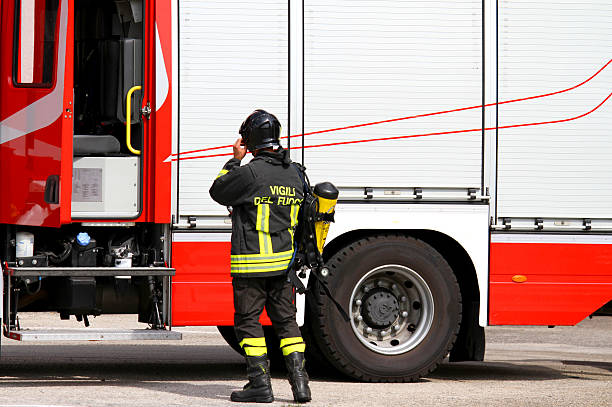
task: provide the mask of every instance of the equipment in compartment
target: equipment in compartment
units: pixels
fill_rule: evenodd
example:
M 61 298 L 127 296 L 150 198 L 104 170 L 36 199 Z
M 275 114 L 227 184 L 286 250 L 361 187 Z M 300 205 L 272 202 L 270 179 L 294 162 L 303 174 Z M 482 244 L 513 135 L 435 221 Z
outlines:
M 20 231 L 16 233 L 16 257 L 29 257 L 33 256 L 34 252 L 34 234 L 27 232 Z
M 96 244 L 96 240 L 91 238 L 86 232 L 80 232 L 77 236 L 72 245 L 72 267 L 94 267 L 98 266 L 98 257 L 99 249 Z
M 35 239 L 33 234 L 29 232 L 19 231 L 16 233 L 15 246 L 15 254 L 17 265 L 24 267 L 46 267 L 48 264 L 47 257 L 43 255 L 34 255 L 34 243 Z
M 114 240 L 109 241 L 109 249 L 105 261 L 110 266 L 124 268 L 128 268 L 132 266 L 134 256 L 139 254 L 138 246 L 134 238 L 130 237 L 117 244 Z
M 101 310 L 96 308 L 96 279 L 93 277 L 68 277 L 59 279 L 57 290 L 57 296 L 56 305 L 59 312 L 64 314 L 87 315 L 99 315 Z
M 138 194 L 139 166 L 137 157 L 75 157 L 73 164 L 72 209 L 72 217 L 77 218 L 107 218 L 112 217 L 121 218 L 132 217 L 138 215 Z

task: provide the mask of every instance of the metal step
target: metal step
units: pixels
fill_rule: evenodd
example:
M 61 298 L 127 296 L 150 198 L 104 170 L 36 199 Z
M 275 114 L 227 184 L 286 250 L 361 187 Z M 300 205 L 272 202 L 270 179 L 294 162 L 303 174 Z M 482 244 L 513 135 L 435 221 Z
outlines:
M 10 275 L 15 276 L 77 276 L 81 277 L 92 276 L 173 276 L 175 273 L 175 269 L 166 267 L 133 267 L 129 268 L 109 267 L 18 267 L 9 267 Z
M 183 335 L 179 332 L 166 330 L 144 329 L 112 330 L 114 329 L 97 329 L 82 328 L 78 329 L 27 329 L 15 331 L 9 331 L 4 335 L 11 339 L 25 342 L 44 341 L 130 341 L 153 340 L 181 340 Z

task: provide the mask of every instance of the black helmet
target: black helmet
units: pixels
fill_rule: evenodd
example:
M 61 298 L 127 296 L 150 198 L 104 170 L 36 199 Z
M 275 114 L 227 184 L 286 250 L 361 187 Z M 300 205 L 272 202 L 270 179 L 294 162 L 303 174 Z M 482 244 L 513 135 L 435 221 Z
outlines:
M 260 149 L 279 146 L 280 134 L 281 128 L 280 123 L 276 117 L 262 109 L 258 109 L 248 116 L 241 126 L 239 131 L 244 143 L 249 151 L 253 152 Z

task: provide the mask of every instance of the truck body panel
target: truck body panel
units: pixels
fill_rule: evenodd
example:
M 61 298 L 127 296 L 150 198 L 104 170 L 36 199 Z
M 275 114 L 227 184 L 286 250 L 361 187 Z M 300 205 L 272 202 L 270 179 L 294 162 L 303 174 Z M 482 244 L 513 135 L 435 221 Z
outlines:
M 312 184 L 330 180 L 340 189 L 340 198 L 324 255 L 329 259 L 359 239 L 401 235 L 430 245 L 453 269 L 447 283 L 456 277 L 463 297 L 461 326 L 532 325 L 574 325 L 612 299 L 612 187 L 607 124 L 610 120 L 611 46 L 606 35 L 612 28 L 612 6 L 606 2 L 475 0 L 426 2 L 396 1 L 327 2 L 318 0 L 213 1 L 77 2 L 70 0 L 18 0 L 2 3 L 0 36 L 0 259 L 6 277 L 0 283 L 4 296 L 0 309 L 6 330 L 15 329 L 15 291 L 50 290 L 51 297 L 78 296 L 80 286 L 106 299 L 103 306 L 88 298 L 58 312 L 81 316 L 103 310 L 138 311 L 140 320 L 162 328 L 172 325 L 233 325 L 233 308 L 229 261 L 231 226 L 228 210 L 212 201 L 207 190 L 229 157 L 242 119 L 259 107 L 274 113 L 283 125 L 282 144 L 289 148 L 292 159 L 305 165 Z M 73 148 L 77 135 L 109 136 L 120 144 L 120 150 L 78 155 Z M 103 194 L 72 190 L 84 164 L 106 173 Z M 49 261 L 67 274 L 29 274 L 18 261 Z M 35 234 L 34 255 L 16 259 L 16 232 Z M 56 21 L 40 32 L 42 13 L 57 2 Z M 53 301 L 36 303 L 35 293 L 20 305 L 43 311 L 57 306 Z M 116 159 L 136 163 L 138 171 L 104 170 Z M 132 95 L 132 112 L 125 114 L 126 93 L 132 85 L 143 87 Z M 119 275 L 113 267 L 134 261 L 133 274 Z M 114 213 L 106 209 L 114 199 L 131 207 Z M 93 108 L 89 92 L 110 98 Z M 125 63 L 125 44 L 141 45 Z M 130 298 L 110 295 L 123 283 Z M 99 26 L 86 24 L 95 11 L 104 23 Z M 113 76 L 105 87 L 87 77 L 105 78 Z M 135 83 L 114 83 L 115 73 Z M 82 55 L 94 55 L 105 63 L 94 63 Z M 144 276 L 148 266 L 160 274 Z M 129 127 L 134 145 L 127 143 Z M 95 275 L 104 266 L 106 274 Z

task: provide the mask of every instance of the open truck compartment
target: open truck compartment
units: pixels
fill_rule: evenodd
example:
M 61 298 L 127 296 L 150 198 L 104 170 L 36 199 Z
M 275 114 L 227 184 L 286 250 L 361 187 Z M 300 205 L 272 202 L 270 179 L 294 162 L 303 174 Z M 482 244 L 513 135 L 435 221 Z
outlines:
M 75 2 L 74 41 L 74 118 L 72 200 L 72 217 L 78 219 L 115 218 L 133 218 L 139 215 L 141 171 L 139 154 L 142 146 L 141 89 L 132 90 L 143 84 L 143 1 L 97 1 L 87 0 Z M 129 123 L 130 139 L 127 138 L 127 110 L 130 104 Z

